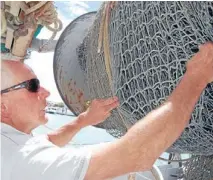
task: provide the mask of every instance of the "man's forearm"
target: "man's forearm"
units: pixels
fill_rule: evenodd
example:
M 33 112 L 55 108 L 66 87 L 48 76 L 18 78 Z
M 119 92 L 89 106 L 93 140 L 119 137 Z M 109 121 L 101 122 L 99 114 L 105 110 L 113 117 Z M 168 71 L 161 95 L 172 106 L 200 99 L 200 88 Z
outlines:
M 143 120 L 139 122 L 129 130 L 129 131 L 124 137 L 123 141 L 125 145 L 123 146 L 128 147 L 129 157 L 133 158 L 128 160 L 136 162 L 135 167 L 131 167 L 135 170 L 139 170 L 147 163 L 149 168 L 159 156 L 179 137 L 187 124 L 189 120 L 195 105 L 198 100 L 201 93 L 204 89 L 206 87 L 207 83 L 201 79 L 203 77 L 197 77 L 193 74 L 186 73 L 178 86 L 171 95 L 168 99 L 162 106 L 148 114 Z
M 81 130 L 84 127 L 82 123 L 80 123 L 80 118 L 83 118 L 80 116 L 78 116 L 75 120 L 66 125 L 63 126 L 57 130 L 48 134 L 48 139 L 54 144 L 61 147 L 65 145 L 69 142 L 70 142 L 77 132 Z

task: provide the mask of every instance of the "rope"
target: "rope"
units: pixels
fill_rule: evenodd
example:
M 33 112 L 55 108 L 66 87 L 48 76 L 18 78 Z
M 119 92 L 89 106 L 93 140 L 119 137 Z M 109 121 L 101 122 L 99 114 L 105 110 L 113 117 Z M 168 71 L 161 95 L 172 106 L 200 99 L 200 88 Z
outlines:
M 109 22 L 109 18 L 110 8 L 113 8 L 112 4 L 116 5 L 113 3 L 115 2 L 110 2 L 106 3 L 103 11 L 102 20 L 100 26 L 98 42 L 98 52 L 99 54 L 103 44 L 105 66 L 108 77 L 109 83 L 110 88 L 112 85 L 112 80 L 111 67 L 110 56 L 109 41 L 109 37 L 108 39 L 109 34 L 108 30 Z M 128 180 L 135 180 L 136 178 L 136 173 L 130 173 L 128 176 Z M 122 116 L 118 110 L 119 117 L 120 116 L 122 121 L 127 129 L 127 131 L 130 127 L 124 120 Z M 111 92 L 113 92 L 112 89 Z M 113 93 L 112 94 L 113 96 Z
M 53 32 L 53 33 L 49 40 L 42 45 L 41 46 L 38 52 L 41 52 L 56 36 L 58 31 L 62 30 L 63 25 L 60 19 L 58 19 L 58 15 L 55 7 L 52 1 L 43 1 L 41 2 L 31 2 L 27 4 L 24 2 L 21 3 L 21 7 L 23 11 L 24 11 L 26 16 L 25 18 L 30 18 L 31 21 L 29 22 L 34 23 L 32 22 L 36 20 L 36 24 L 39 24 L 46 27 L 48 30 Z M 50 24 L 54 24 L 54 28 L 50 26 L 52 25 Z M 28 7 L 31 6 L 30 8 Z
M 109 37 L 109 33 L 108 31 L 109 23 L 109 19 L 110 9 L 114 8 L 115 4 L 115 2 L 110 2 L 106 3 L 103 11 L 102 20 L 100 26 L 98 42 L 98 53 L 100 53 L 101 48 L 103 42 L 104 56 L 106 71 L 108 76 L 110 88 L 112 84 L 111 62 L 110 59 Z M 156 180 L 163 180 L 163 177 L 159 169 L 154 165 L 151 170 L 152 173 Z M 130 173 L 128 177 L 128 180 L 135 180 L 136 178 L 136 173 Z M 120 116 L 122 121 L 127 129 L 127 131 L 130 127 L 124 120 L 120 112 L 118 111 L 119 116 Z
M 108 77 L 109 82 L 109 86 L 112 87 L 112 83 L 111 66 L 110 55 L 109 44 L 109 40 L 108 35 L 109 35 L 108 31 L 108 27 L 109 17 L 110 9 L 114 8 L 116 2 L 113 1 L 111 2 L 106 3 L 104 8 L 103 13 L 102 21 L 100 27 L 100 38 L 98 43 L 100 48 L 101 48 L 103 43 L 104 47 L 104 54 L 105 66 Z M 119 110 L 118 109 L 118 113 L 123 123 L 127 129 L 127 131 L 130 127 L 124 120 Z M 113 97 L 113 92 L 111 88 L 111 94 Z M 100 49 L 97 50 L 100 51 Z
M 46 46 L 50 43 L 51 40 L 55 40 L 54 39 L 56 36 L 58 31 L 62 30 L 63 25 L 62 24 L 61 20 L 58 19 L 57 14 L 57 13 L 54 6 L 52 2 L 48 2 L 50 3 L 47 3 L 41 11 L 40 14 L 43 14 L 39 20 L 41 25 L 45 26 L 48 30 L 52 31 L 53 33 L 49 40 L 45 43 L 39 48 L 39 52 L 41 52 L 45 47 Z M 53 22 L 54 26 L 54 28 L 50 26 Z
M 109 33 L 108 29 L 109 25 L 109 19 L 110 9 L 114 8 L 115 4 L 113 1 L 106 4 L 104 9 L 102 21 L 100 31 L 100 40 L 98 46 L 99 44 L 98 51 L 100 52 L 101 45 L 102 45 L 100 41 L 102 40 L 104 47 L 104 55 L 106 71 L 108 75 L 110 86 L 112 85 L 112 80 L 111 65 L 110 56 L 109 39 Z
M 20 7 L 25 13 L 25 15 L 27 15 L 35 11 L 40 8 L 45 4 L 49 1 L 43 1 L 39 2 L 35 5 L 30 8 L 29 7 L 26 3 L 25 1 L 21 1 L 20 6 Z

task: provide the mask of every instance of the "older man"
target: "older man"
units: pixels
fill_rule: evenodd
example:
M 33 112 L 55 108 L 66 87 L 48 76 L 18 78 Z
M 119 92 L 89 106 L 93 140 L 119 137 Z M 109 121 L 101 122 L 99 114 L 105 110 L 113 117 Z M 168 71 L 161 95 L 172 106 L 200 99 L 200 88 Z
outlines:
M 187 70 L 180 83 L 165 103 L 155 110 L 149 113 L 146 117 L 131 128 L 124 137 L 114 142 L 95 146 L 90 150 L 84 149 L 60 148 L 57 146 L 62 146 L 69 142 L 75 133 L 80 129 L 85 126 L 98 123 L 110 115 L 110 111 L 118 106 L 118 101 L 116 97 L 104 100 L 95 100 L 87 111 L 79 116 L 74 122 L 63 127 L 54 133 L 50 134 L 45 137 L 33 137 L 30 132 L 38 126 L 47 122 L 44 110 L 46 103 L 45 99 L 49 96 L 49 92 L 43 88 L 39 86 L 39 82 L 33 72 L 22 63 L 8 61 L 2 62 L 1 105 L 1 127 L 2 149 L 2 174 L 3 180 L 34 180 L 48 179 L 55 180 L 61 179 L 66 180 L 75 180 L 79 179 L 94 180 L 101 180 L 117 176 L 134 171 L 142 171 L 150 169 L 154 162 L 159 156 L 163 152 L 178 138 L 189 120 L 194 107 L 201 93 L 205 88 L 207 84 L 213 81 L 213 43 L 207 43 L 201 46 L 199 51 L 189 62 L 187 66 Z

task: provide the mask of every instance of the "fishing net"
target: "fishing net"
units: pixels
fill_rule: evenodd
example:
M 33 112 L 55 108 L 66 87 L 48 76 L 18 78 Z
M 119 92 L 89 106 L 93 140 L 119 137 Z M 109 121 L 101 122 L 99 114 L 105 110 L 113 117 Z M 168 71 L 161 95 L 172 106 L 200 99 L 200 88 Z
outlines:
M 79 51 L 79 54 L 84 54 L 84 56 L 80 56 L 79 61 L 84 62 L 84 70 L 88 81 L 90 99 L 108 97 L 112 95 L 118 95 L 120 102 L 120 108 L 114 111 L 109 119 L 98 126 L 105 129 L 116 138 L 126 133 L 127 129 L 138 120 L 142 118 L 148 113 L 163 103 L 177 85 L 185 71 L 186 63 L 198 49 L 198 45 L 213 39 L 213 2 L 117 2 L 108 14 L 105 15 L 104 4 L 96 16 L 96 19 L 87 37 L 79 47 L 84 47 L 85 51 Z M 176 152 L 200 154 L 208 155 L 213 154 L 213 84 L 209 84 L 201 96 L 195 108 L 188 126 L 185 130 L 182 135 L 173 145 L 171 149 Z M 100 36 L 109 40 L 109 58 L 104 54 L 104 41 L 100 49 L 100 41 Z M 108 32 L 104 35 L 102 26 L 103 22 L 103 16 L 109 16 Z M 110 69 L 106 69 L 106 58 L 109 59 Z
M 185 163 L 183 167 L 183 174 L 182 179 L 191 180 L 212 180 L 213 178 L 213 156 L 194 156 L 196 155 L 192 156 L 191 160 Z
M 112 116 L 106 121 L 98 126 L 105 129 L 115 137 L 119 137 L 126 133 L 127 129 L 139 119 L 143 118 L 148 113 L 163 103 L 177 85 L 184 73 L 186 68 L 186 63 L 197 51 L 200 44 L 213 39 L 213 2 L 118 2 L 108 15 L 109 19 L 108 30 L 107 34 L 101 33 L 105 30 L 100 30 L 103 22 L 104 10 L 104 5 L 100 10 L 92 27 L 88 35 L 83 44 L 85 47 L 85 68 L 89 89 L 91 99 L 107 97 L 114 95 L 118 96 L 121 104 L 118 110 L 113 111 Z M 213 154 L 213 84 L 209 84 L 201 96 L 192 114 L 190 122 L 180 138 L 173 144 L 170 150 L 174 152 L 185 153 L 202 154 L 209 155 Z M 213 156 L 195 156 L 183 166 L 184 170 L 183 179 L 192 180 L 209 180 L 213 178 Z M 98 49 L 100 37 L 108 38 L 110 58 L 104 55 L 104 44 Z M 107 69 L 106 59 L 109 60 L 108 64 L 111 69 Z
M 110 97 L 113 95 L 119 96 L 120 106 L 118 109 L 112 111 L 112 115 L 105 121 L 97 126 L 105 129 L 112 135 L 119 138 L 124 135 L 131 126 L 151 111 L 163 103 L 175 88 L 186 70 L 186 63 L 198 50 L 198 46 L 208 41 L 213 41 L 213 2 L 167 2 L 153 2 L 149 1 L 133 2 L 124 2 L 120 1 L 115 3 L 109 2 L 102 5 L 95 18 L 93 25 L 91 26 L 87 35 L 76 50 L 78 57 L 78 61 L 86 80 L 85 83 L 88 87 L 89 99 Z M 181 136 L 168 150 L 168 152 L 197 154 L 193 158 L 184 165 L 184 179 L 198 179 L 209 180 L 213 173 L 212 161 L 213 147 L 213 82 L 206 87 L 201 95 L 196 105 L 188 125 L 185 129 Z M 77 115 L 81 111 L 72 111 Z

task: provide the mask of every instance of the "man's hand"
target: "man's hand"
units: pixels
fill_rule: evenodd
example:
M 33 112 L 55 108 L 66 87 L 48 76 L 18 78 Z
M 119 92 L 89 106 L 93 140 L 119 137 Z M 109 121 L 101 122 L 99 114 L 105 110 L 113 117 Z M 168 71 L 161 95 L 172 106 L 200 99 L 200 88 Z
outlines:
M 87 110 L 87 111 L 79 115 L 75 121 L 71 121 L 71 122 L 63 126 L 59 129 L 55 131 L 48 134 L 47 136 L 49 141 L 50 141 L 56 145 L 61 147 L 67 144 L 79 130 L 89 125 L 94 125 L 99 123 L 103 121 L 108 117 L 110 116 L 110 111 L 117 107 L 118 107 L 119 104 L 117 96 L 112 98 L 104 99 L 97 99 L 93 100 L 90 106 Z
M 205 83 L 209 83 L 213 81 L 213 43 L 211 42 L 209 42 L 205 44 L 200 46 L 199 52 L 193 56 L 191 60 L 187 63 L 187 69 L 188 73 L 190 73 L 194 75 L 194 76 L 199 76 L 199 78 L 197 77 L 197 80 L 201 79 L 205 81 Z
M 79 115 L 79 118 L 78 123 L 83 127 L 90 125 L 95 125 L 103 121 L 111 115 L 111 111 L 117 107 L 119 106 L 119 102 L 117 97 L 111 97 L 113 98 L 103 99 L 96 99 L 92 101 L 89 107 L 86 112 L 83 113 Z

